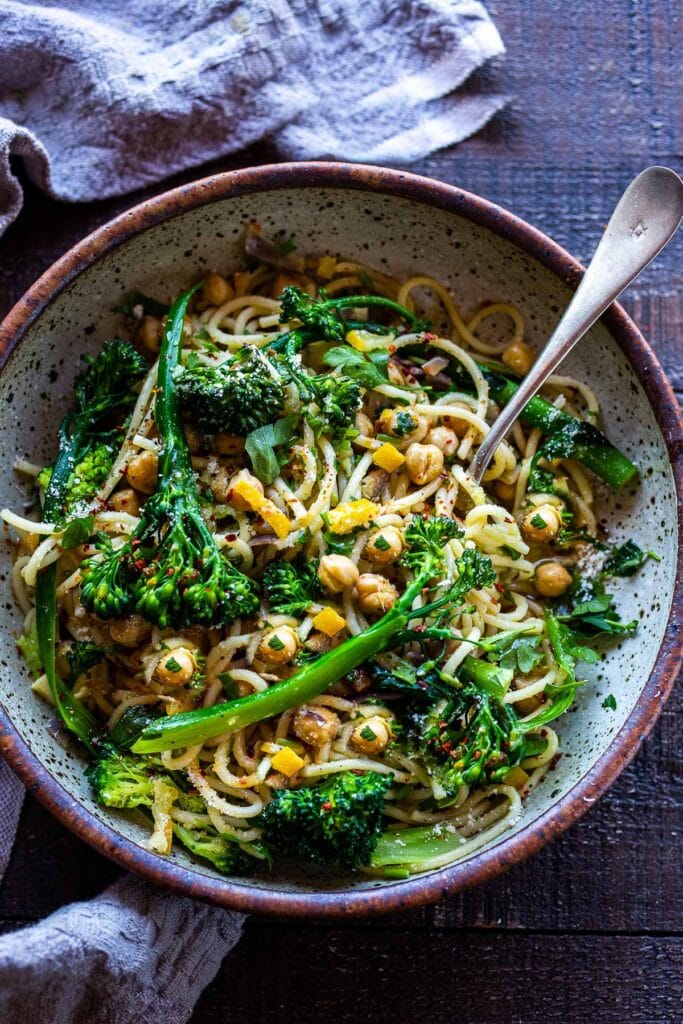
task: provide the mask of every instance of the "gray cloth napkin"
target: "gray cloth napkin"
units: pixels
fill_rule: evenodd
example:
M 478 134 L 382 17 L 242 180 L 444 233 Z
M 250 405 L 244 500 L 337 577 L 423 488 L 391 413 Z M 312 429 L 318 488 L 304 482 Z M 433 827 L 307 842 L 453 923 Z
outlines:
M 479 65 L 504 51 L 502 42 L 484 7 L 475 0 L 169 0 L 75 0 L 37 4 L 0 0 L 0 234 L 18 214 L 23 198 L 9 158 L 20 157 L 30 179 L 56 199 L 81 201 L 121 194 L 242 148 L 268 135 L 283 158 L 328 158 L 399 164 L 457 142 L 479 129 L 508 99 L 500 93 L 467 87 L 466 81 Z M 199 995 L 239 937 L 243 918 L 125 878 L 94 900 L 62 908 L 43 922 L 0 939 L 0 1020 L 5 1024 L 25 1020 L 29 1006 L 31 1024 L 138 1024 L 183 1024 Z M 22 801 L 22 786 L 0 761 L 0 879 L 10 855 Z
M 182 170 L 239 150 L 267 136 L 274 140 L 283 159 L 328 158 L 394 164 L 414 161 L 439 148 L 456 143 L 480 128 L 507 100 L 501 93 L 462 87 L 476 67 L 504 51 L 501 37 L 478 0 L 165 0 L 75 0 L 37 4 L 0 0 L 0 233 L 19 212 L 22 199 L 20 187 L 10 168 L 9 156 L 20 156 L 31 179 L 55 198 L 79 202 L 125 193 Z

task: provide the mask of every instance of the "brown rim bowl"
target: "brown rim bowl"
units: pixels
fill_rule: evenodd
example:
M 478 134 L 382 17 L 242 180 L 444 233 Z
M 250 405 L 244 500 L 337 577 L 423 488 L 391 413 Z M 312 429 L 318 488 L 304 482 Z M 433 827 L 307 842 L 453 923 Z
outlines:
M 367 261 L 419 272 L 423 265 L 473 302 L 500 295 L 515 279 L 522 306 L 524 281 L 528 282 L 531 331 L 540 343 L 582 275 L 581 265 L 557 244 L 518 217 L 480 197 L 448 185 L 406 173 L 365 166 L 328 163 L 302 163 L 259 167 L 212 176 L 150 198 L 95 231 L 53 264 L 14 307 L 0 328 L 0 385 L 17 372 L 23 351 L 38 343 L 49 349 L 50 338 L 68 329 L 63 297 L 86 310 L 91 299 L 83 291 L 101 288 L 96 301 L 107 310 L 134 278 L 126 279 L 126 264 L 136 263 L 144 280 L 153 280 L 156 250 L 170 290 L 211 264 L 222 244 L 237 245 L 232 238 L 252 216 L 283 228 L 288 224 L 302 246 L 324 252 L 324 233 L 335 235 L 331 248 L 342 247 L 344 235 L 373 237 Z M 657 613 L 657 643 L 648 662 L 619 668 L 639 681 L 618 725 L 594 726 L 605 739 L 585 757 L 553 798 L 539 805 L 515 830 L 462 861 L 433 873 L 381 884 L 279 885 L 262 886 L 201 871 L 189 860 L 158 857 L 107 821 L 56 768 L 44 748 L 45 720 L 31 726 L 21 720 L 8 683 L 0 713 L 0 750 L 27 787 L 68 829 L 122 866 L 174 891 L 238 910 L 306 916 L 341 917 L 411 908 L 486 880 L 520 862 L 578 819 L 617 778 L 651 729 L 675 681 L 681 662 L 683 559 L 677 553 L 683 474 L 683 435 L 678 404 L 657 359 L 630 317 L 615 303 L 597 325 L 595 346 L 619 355 L 628 383 L 605 384 L 599 395 L 609 403 L 610 390 L 631 394 L 636 407 L 640 403 L 659 458 L 655 468 L 669 495 L 665 520 L 654 526 L 653 544 L 666 526 L 669 566 L 657 585 L 662 598 Z M 190 235 L 194 238 L 175 260 L 163 254 Z M 465 262 L 462 276 L 448 277 L 449 263 Z M 5 675 L 19 672 L 8 647 Z M 639 498 L 632 496 L 622 515 L 632 518 Z M 599 676 L 591 699 L 597 708 L 601 693 Z M 628 433 L 628 423 L 615 413 L 612 421 Z M 475 287 L 465 272 L 477 277 L 479 267 L 482 277 Z M 232 230 L 217 231 L 216 216 Z M 594 717 L 583 722 L 584 731 L 598 720 Z M 653 604 L 651 590 L 642 609 Z M 548 310 L 548 295 L 558 297 Z M 6 467 L 13 454 L 5 449 Z M 487 260 L 487 245 L 496 257 Z M 109 278 L 99 273 L 110 266 Z

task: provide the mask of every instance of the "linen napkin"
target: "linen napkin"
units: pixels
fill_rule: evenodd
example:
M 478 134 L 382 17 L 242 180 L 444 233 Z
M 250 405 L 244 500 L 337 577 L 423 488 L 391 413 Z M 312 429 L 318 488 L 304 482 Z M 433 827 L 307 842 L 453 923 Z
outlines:
M 10 158 L 20 158 L 28 177 L 57 200 L 82 201 L 122 194 L 270 137 L 284 159 L 328 158 L 395 164 L 406 163 L 461 140 L 480 128 L 508 99 L 502 93 L 466 83 L 475 69 L 503 51 L 503 44 L 483 5 L 475 0 L 178 0 L 69 0 L 37 4 L 0 0 L 0 234 L 18 214 L 23 196 Z M 31 1024 L 138 1024 L 183 1024 L 191 1014 L 194 1003 L 240 935 L 243 916 L 207 906 L 126 877 L 93 901 L 65 906 L 41 923 L 0 938 L 0 1019 L 6 1024 L 24 1020 L 29 1005 Z M 11 852 L 23 797 L 21 784 L 0 760 L 0 880 Z
M 53 197 L 69 201 L 85 201 L 129 192 L 181 170 L 239 150 L 267 136 L 274 140 L 283 159 L 326 158 L 396 164 L 414 161 L 439 148 L 456 143 L 480 128 L 507 100 L 499 91 L 463 87 L 478 66 L 505 51 L 500 36 L 482 4 L 474 0 L 164 0 L 65 0 L 38 4 L 0 0 L 0 234 L 17 215 L 23 198 L 10 164 L 10 157 L 20 157 L 30 178 Z

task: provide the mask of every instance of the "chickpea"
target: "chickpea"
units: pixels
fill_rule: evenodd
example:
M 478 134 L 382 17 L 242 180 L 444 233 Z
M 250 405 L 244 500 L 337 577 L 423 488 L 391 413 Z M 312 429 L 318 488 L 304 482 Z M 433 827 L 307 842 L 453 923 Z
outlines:
M 185 422 L 184 427 L 185 435 L 189 451 L 193 455 L 197 455 L 202 451 L 204 438 L 202 432 L 193 425 Z
M 374 425 L 368 416 L 363 411 L 358 411 L 355 416 L 355 426 L 362 436 L 374 437 Z
M 557 597 L 562 595 L 572 583 L 572 576 L 560 562 L 544 562 L 536 568 L 534 582 L 537 593 L 543 597 Z
M 519 376 L 523 376 L 527 374 L 531 368 L 535 360 L 535 351 L 521 339 L 514 339 L 507 346 L 503 352 L 501 358 L 503 364 Z
M 364 558 L 377 565 L 388 565 L 393 563 L 401 556 L 404 546 L 404 540 L 401 531 L 392 525 L 374 532 L 368 539 L 363 551 Z
M 124 488 L 112 494 L 109 498 L 107 503 L 110 509 L 114 511 L 121 511 L 134 516 L 138 516 L 140 509 L 140 505 L 137 493 L 131 488 Z
M 109 622 L 109 631 L 111 638 L 115 643 L 128 648 L 135 648 L 144 640 L 151 631 L 151 625 L 140 615 L 135 613 Z
M 240 454 L 244 451 L 245 445 L 244 439 L 238 436 L 224 433 L 219 433 L 215 435 L 213 442 L 213 448 L 218 453 L 227 456 L 235 456 Z
M 379 416 L 379 431 L 390 435 L 399 441 L 396 447 L 403 447 L 423 439 L 427 434 L 429 427 L 429 421 L 424 417 L 403 408 L 397 409 L 385 409 Z
M 299 644 L 298 636 L 292 627 L 284 625 L 265 631 L 258 648 L 258 655 L 267 665 L 281 665 L 290 662 L 297 652 Z
M 144 316 L 137 330 L 137 339 L 142 348 L 151 355 L 155 355 L 159 352 L 163 328 L 160 320 L 151 316 Z
M 445 457 L 454 455 L 457 447 L 458 440 L 458 436 L 455 431 L 445 426 L 437 426 L 431 430 L 427 436 L 427 441 L 441 450 Z
M 455 434 L 458 439 L 464 438 L 470 427 L 468 420 L 452 415 L 445 415 L 443 418 L 443 424 Z
M 359 571 L 355 564 L 346 556 L 335 554 L 322 556 L 318 569 L 318 576 L 322 584 L 330 594 L 336 594 L 351 586 L 355 585 L 359 578 Z
M 392 737 L 390 725 L 386 720 L 379 716 L 373 716 L 361 721 L 355 728 L 351 736 L 350 743 L 353 748 L 360 753 L 367 755 L 373 755 L 385 750 Z
M 177 687 L 189 683 L 197 667 L 195 652 L 189 648 L 183 647 L 176 647 L 165 653 L 158 661 L 153 674 L 153 682 L 165 686 Z
M 245 469 L 243 469 L 233 476 L 231 480 L 227 497 L 235 510 L 240 511 L 251 511 L 250 506 L 239 495 L 234 493 L 234 487 L 240 480 L 244 480 L 257 490 L 261 495 L 265 494 L 263 485 L 252 473 Z
M 126 471 L 126 478 L 128 482 L 135 490 L 144 494 L 152 494 L 156 488 L 158 465 L 158 457 L 156 453 L 148 450 L 142 450 L 129 461 Z
M 521 528 L 524 538 L 531 543 L 548 543 L 553 540 L 560 530 L 562 523 L 562 518 L 559 509 L 549 504 L 543 504 L 532 508 L 525 516 Z
M 419 485 L 424 485 L 434 480 L 442 473 L 444 465 L 444 455 L 440 448 L 431 444 L 411 443 L 406 452 L 406 466 L 410 480 Z
M 318 748 L 330 741 L 336 736 L 340 726 L 340 718 L 331 710 L 321 706 L 302 705 L 297 710 L 293 718 L 292 727 L 294 734 L 307 745 Z
M 398 592 L 395 586 L 382 575 L 369 573 L 360 574 L 356 586 L 358 601 L 362 611 L 367 614 L 378 616 L 382 615 L 394 605 L 398 597 Z
M 513 483 L 508 483 L 502 480 L 497 480 L 494 485 L 494 489 L 498 497 L 503 501 L 507 503 L 514 501 L 516 490 L 516 485 Z
M 209 306 L 221 306 L 230 299 L 234 297 L 234 290 L 228 281 L 219 274 L 214 272 L 208 275 L 204 282 L 202 290 L 203 297 Z

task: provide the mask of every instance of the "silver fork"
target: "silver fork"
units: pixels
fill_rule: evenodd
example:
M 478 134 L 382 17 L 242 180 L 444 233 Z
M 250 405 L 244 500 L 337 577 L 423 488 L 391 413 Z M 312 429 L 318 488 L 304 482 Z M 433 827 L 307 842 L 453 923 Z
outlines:
M 663 166 L 653 166 L 640 173 L 627 188 L 616 206 L 590 264 L 557 327 L 512 399 L 500 412 L 477 452 L 470 469 L 475 481 L 480 482 L 494 452 L 525 406 L 574 346 L 616 298 L 664 248 L 677 229 L 683 217 L 683 180 L 673 171 Z

